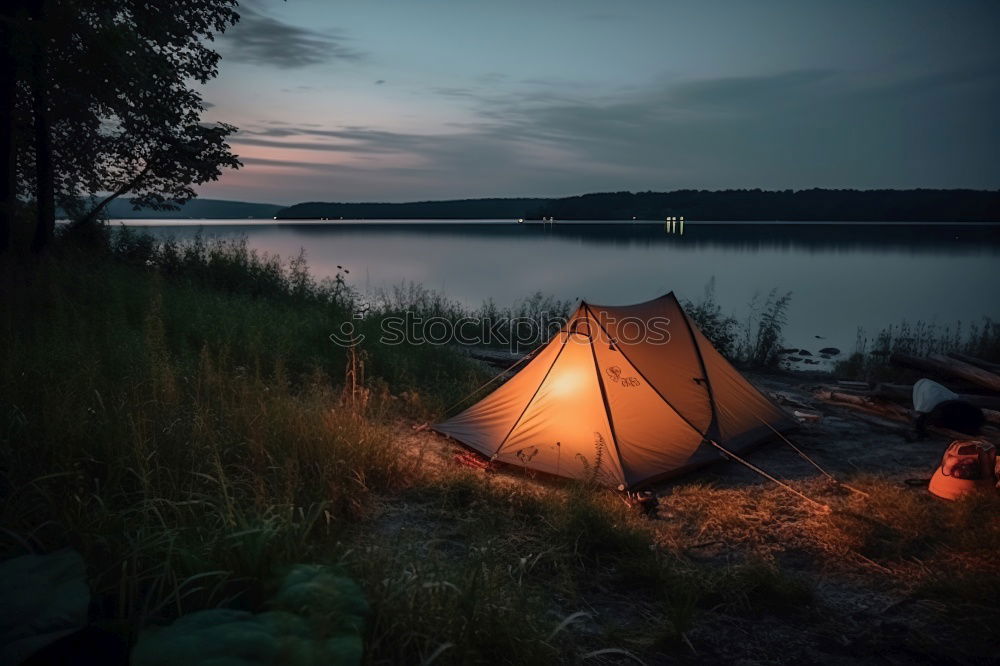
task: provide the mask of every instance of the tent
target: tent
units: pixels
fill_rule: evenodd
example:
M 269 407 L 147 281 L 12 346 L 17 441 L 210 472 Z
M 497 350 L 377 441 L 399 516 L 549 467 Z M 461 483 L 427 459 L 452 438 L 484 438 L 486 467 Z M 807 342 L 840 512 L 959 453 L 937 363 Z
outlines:
M 452 418 L 430 427 L 495 460 L 563 477 L 588 478 L 613 487 L 630 488 L 692 470 L 720 458 L 719 447 L 736 454 L 796 425 L 793 419 L 748 382 L 708 341 L 672 294 L 632 306 L 600 306 L 583 302 L 556 335 L 514 376 L 489 395 Z

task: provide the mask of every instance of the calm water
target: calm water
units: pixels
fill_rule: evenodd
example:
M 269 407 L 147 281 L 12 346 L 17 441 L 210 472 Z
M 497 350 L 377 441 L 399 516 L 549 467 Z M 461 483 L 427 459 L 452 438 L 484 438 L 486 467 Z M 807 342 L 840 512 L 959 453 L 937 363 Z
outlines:
M 414 281 L 471 306 L 489 298 L 506 305 L 538 291 L 565 299 L 583 299 L 604 305 L 640 302 L 673 290 L 682 298 L 699 299 L 711 277 L 716 279 L 716 296 L 724 310 L 743 317 L 754 294 L 764 295 L 773 288 L 793 292 L 785 338 L 788 345 L 813 350 L 831 345 L 852 352 L 859 325 L 871 333 L 902 320 L 936 322 L 942 325 L 982 320 L 983 315 L 1000 320 L 1000 225 L 687 223 L 683 233 L 665 233 L 662 223 L 517 224 L 491 221 L 432 222 L 416 221 L 344 222 L 279 224 L 241 220 L 195 221 L 129 220 L 126 224 L 143 227 L 151 233 L 185 239 L 197 233 L 225 238 L 246 236 L 251 247 L 290 258 L 305 248 L 311 269 L 320 277 L 334 275 L 338 264 L 350 269 L 351 283 L 364 292 Z

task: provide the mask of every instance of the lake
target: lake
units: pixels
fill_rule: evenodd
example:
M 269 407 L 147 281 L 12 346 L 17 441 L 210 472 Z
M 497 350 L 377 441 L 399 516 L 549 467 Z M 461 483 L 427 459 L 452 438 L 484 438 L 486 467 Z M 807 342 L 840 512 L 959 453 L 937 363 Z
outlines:
M 716 296 L 724 311 L 743 318 L 755 293 L 765 297 L 771 289 L 793 292 L 784 339 L 787 345 L 812 350 L 830 346 L 853 352 L 859 326 L 871 336 L 887 325 L 919 320 L 944 326 L 1000 318 L 1000 225 L 832 223 L 687 222 L 682 231 L 666 232 L 663 223 L 594 223 L 516 224 L 508 220 L 281 222 L 237 220 L 128 220 L 123 222 L 157 235 L 186 239 L 198 233 L 221 238 L 246 237 L 251 248 L 292 259 L 303 247 L 316 277 L 332 276 L 340 265 L 350 270 L 350 283 L 364 293 L 412 281 L 473 307 L 490 298 L 504 306 L 539 291 L 563 299 L 582 299 L 601 304 L 628 304 L 647 300 L 672 290 L 681 298 L 699 300 L 711 278 L 715 278 Z

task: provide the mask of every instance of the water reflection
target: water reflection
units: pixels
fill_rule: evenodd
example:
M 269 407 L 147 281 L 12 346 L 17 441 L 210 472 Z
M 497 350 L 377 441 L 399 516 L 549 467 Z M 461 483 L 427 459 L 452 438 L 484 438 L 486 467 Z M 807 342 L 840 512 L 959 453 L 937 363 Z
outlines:
M 355 287 L 366 292 L 413 281 L 473 307 L 490 298 L 505 305 L 539 291 L 563 299 L 625 304 L 648 300 L 673 289 L 681 298 L 698 300 L 709 280 L 717 280 L 717 298 L 724 311 L 745 319 L 751 299 L 772 289 L 794 292 L 785 335 L 788 346 L 810 349 L 831 346 L 851 351 L 859 326 L 873 332 L 903 319 L 955 324 L 1000 315 L 997 262 L 1000 251 L 1000 225 L 685 223 L 682 235 L 678 219 L 677 233 L 668 232 L 666 222 L 597 224 L 557 222 L 553 224 L 476 221 L 437 223 L 415 221 L 255 224 L 238 221 L 204 228 L 204 234 L 229 238 L 245 236 L 252 248 L 289 258 L 305 247 L 311 269 L 321 278 L 335 274 L 337 264 L 349 267 Z M 161 221 L 147 229 L 156 234 L 189 239 L 202 228 L 200 222 L 166 225 Z
M 812 223 L 806 224 L 771 223 L 697 223 L 674 218 L 665 223 L 577 223 L 569 222 L 516 224 L 476 221 L 452 222 L 394 221 L 365 222 L 250 224 L 240 222 L 218 225 L 209 221 L 167 225 L 160 221 L 149 227 L 171 232 L 179 237 L 190 237 L 205 225 L 209 231 L 214 227 L 228 235 L 234 232 L 258 232 L 262 229 L 286 229 L 304 237 L 322 237 L 331 235 L 396 236 L 410 234 L 433 238 L 452 237 L 529 241 L 550 238 L 606 245 L 647 247 L 669 245 L 678 250 L 689 248 L 725 248 L 745 250 L 773 249 L 795 251 L 824 251 L 838 249 L 902 250 L 959 253 L 1000 253 L 1000 224 L 965 224 L 937 225 Z

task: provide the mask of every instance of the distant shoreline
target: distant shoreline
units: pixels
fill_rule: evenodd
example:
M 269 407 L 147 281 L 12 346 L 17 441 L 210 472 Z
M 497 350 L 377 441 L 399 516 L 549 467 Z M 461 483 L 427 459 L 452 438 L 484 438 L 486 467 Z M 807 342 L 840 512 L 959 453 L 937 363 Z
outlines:
M 827 190 L 823 189 L 771 191 L 755 190 L 679 190 L 668 192 L 624 192 L 598 193 L 554 199 L 509 199 L 493 198 L 395 203 L 356 203 L 312 202 L 296 204 L 275 213 L 277 219 L 498 219 L 598 221 L 663 221 L 669 218 L 704 221 L 795 222 L 1000 222 L 1000 191 L 951 189 L 875 190 Z
M 700 222 L 815 223 L 1000 223 L 1000 190 L 930 189 L 898 190 L 812 190 L 782 191 L 748 190 L 596 193 L 564 198 L 489 198 L 389 203 L 304 202 L 289 206 L 195 198 L 175 211 L 132 210 L 130 200 L 116 200 L 108 211 L 110 219 L 229 219 L 300 221 L 394 220 L 454 220 L 541 221 L 546 218 L 566 222 L 664 222 L 668 217 Z
M 238 226 L 242 225 L 263 226 L 315 225 L 324 226 L 405 225 L 409 226 L 432 225 L 510 225 L 518 223 L 511 219 L 435 219 L 413 218 L 358 219 L 258 218 L 123 218 L 109 219 L 110 224 L 123 224 L 127 226 Z M 685 220 L 685 224 L 721 226 L 945 226 L 1000 226 L 1000 221 L 878 221 L 826 220 L 812 221 L 790 220 Z M 612 226 L 649 225 L 664 226 L 664 220 L 557 220 L 551 223 L 560 226 Z M 551 224 L 540 220 L 525 220 L 523 224 L 529 226 L 538 226 Z

